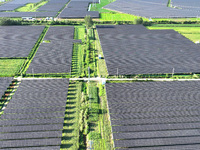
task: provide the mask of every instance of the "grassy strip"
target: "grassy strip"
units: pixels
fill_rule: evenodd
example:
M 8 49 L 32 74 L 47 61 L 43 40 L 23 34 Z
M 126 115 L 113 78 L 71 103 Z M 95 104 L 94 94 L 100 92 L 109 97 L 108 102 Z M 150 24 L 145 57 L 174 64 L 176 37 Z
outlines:
M 103 50 L 102 50 L 99 38 L 97 30 L 95 28 L 95 47 L 96 45 L 95 49 L 96 49 L 99 56 L 100 54 L 102 58 L 100 59 L 98 59 L 97 70 L 98 76 L 103 77 L 107 77 L 108 75 L 107 67 L 106 64 L 103 53 Z
M 70 81 L 68 92 L 68 94 L 66 106 L 66 110 L 65 114 L 63 131 L 62 136 L 61 146 L 60 150 L 72 150 L 79 149 L 79 119 L 80 107 L 81 91 L 82 83 L 80 82 L 76 82 Z
M 71 72 L 73 76 L 83 76 L 81 77 L 85 76 L 84 71 L 84 62 L 85 58 L 84 60 L 85 50 L 85 36 L 86 38 L 85 27 L 83 26 L 75 26 L 74 37 L 74 39 L 78 40 L 78 39 L 82 40 L 83 43 L 82 44 L 78 43 L 74 43 L 73 47 L 72 62 L 71 68 L 72 68 Z
M 93 145 L 91 146 L 96 150 L 101 150 L 106 149 L 112 150 L 113 148 L 113 143 L 111 139 L 111 125 L 109 119 L 107 104 L 106 95 L 105 89 L 103 85 L 95 83 L 96 82 L 89 82 L 88 85 L 89 105 L 89 116 L 88 120 L 89 124 L 89 131 L 87 137 L 87 147 L 89 147 L 89 141 L 92 141 Z
M 73 48 L 72 60 L 71 69 L 72 69 L 71 71 L 71 75 L 74 76 L 83 76 L 85 75 L 81 73 L 85 72 L 82 70 L 84 69 L 83 62 L 84 44 L 76 43 L 74 43 Z
M 200 24 L 153 24 L 149 26 L 146 27 L 200 27 Z
M 5 106 L 3 105 L 7 105 L 9 102 L 9 101 L 12 97 L 17 89 L 19 83 L 20 82 L 15 80 L 13 81 L 12 82 L 5 92 L 5 93 L 0 99 L 0 118 L 1 116 L 2 115 L 4 111 L 1 109 Z
M 42 0 L 44 1 L 41 1 L 37 3 L 29 3 L 24 6 L 20 7 L 16 9 L 15 8 L 15 12 L 35 12 L 38 8 L 42 6 L 48 2 L 47 0 Z
M 178 32 L 187 38 L 194 42 L 200 41 L 200 27 L 167 27 L 169 26 L 163 27 L 154 26 L 150 26 L 146 28 L 149 28 L 147 29 L 154 30 L 161 30 L 172 29 Z
M 105 12 L 112 12 L 112 11 L 105 9 L 101 8 L 103 7 L 115 1 L 116 0 L 101 0 L 100 3 L 101 4 L 94 4 L 96 5 L 91 4 L 91 6 L 90 11 L 94 11 Z
M 168 0 L 167 7 L 171 7 L 171 0 Z
M 38 40 L 31 51 L 27 59 L 27 60 L 20 71 L 19 71 L 18 75 L 24 74 L 23 75 L 24 77 L 26 74 L 26 72 L 29 66 L 37 51 L 40 45 L 40 44 L 44 38 L 49 28 L 50 27 L 46 26 L 40 36 Z
M 84 42 L 86 37 L 85 38 L 86 34 L 85 26 L 75 26 L 74 29 L 75 27 L 74 31 L 75 29 L 74 38 L 74 39 L 78 40 L 81 39 L 82 41 L 83 42 Z
M 140 17 L 137 16 L 131 15 L 130 14 L 120 13 L 100 13 L 100 21 L 131 21 L 135 22 L 136 19 Z M 148 20 L 147 18 L 143 18 L 144 21 L 148 21 Z
M 15 76 L 16 72 L 17 74 L 18 72 L 21 68 L 23 65 L 25 61 L 25 59 L 0 59 L 0 77 L 10 77 Z
M 87 34 L 86 50 L 85 55 L 85 60 L 84 69 L 86 73 L 86 76 L 88 76 L 90 71 L 90 78 L 91 77 L 97 76 L 97 50 L 95 48 L 95 42 L 94 29 L 88 29 Z M 90 69 L 87 68 L 89 67 Z

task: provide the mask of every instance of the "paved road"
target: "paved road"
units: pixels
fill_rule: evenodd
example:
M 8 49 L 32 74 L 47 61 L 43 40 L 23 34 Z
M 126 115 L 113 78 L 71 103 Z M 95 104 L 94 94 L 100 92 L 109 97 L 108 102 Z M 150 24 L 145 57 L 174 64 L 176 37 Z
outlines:
M 94 81 L 98 81 L 100 82 L 104 80 L 105 81 L 149 81 L 147 80 L 152 81 L 200 81 L 200 79 L 167 79 L 161 78 L 163 79 L 149 78 L 136 78 L 138 79 L 134 78 L 119 78 L 121 79 L 113 78 L 102 78 L 96 77 L 98 78 L 89 78 L 91 79 L 85 78 L 70 78 L 70 80 L 75 81 L 89 81 L 87 80 Z M 14 79 L 23 80 L 43 80 L 48 79 L 46 80 L 51 79 L 64 79 L 62 78 L 16 78 Z

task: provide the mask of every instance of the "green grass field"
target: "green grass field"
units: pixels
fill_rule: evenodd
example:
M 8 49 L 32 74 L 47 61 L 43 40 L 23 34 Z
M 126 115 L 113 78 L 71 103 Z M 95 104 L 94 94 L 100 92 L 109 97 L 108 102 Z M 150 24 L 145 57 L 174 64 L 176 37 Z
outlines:
M 160 27 L 150 26 L 146 28 L 149 28 L 147 29 L 156 30 L 161 30 L 168 29 L 172 29 L 178 32 L 187 38 L 194 42 L 200 41 L 200 27 Z
M 0 75 L 1 77 L 5 77 L 14 76 L 16 72 L 17 73 L 19 71 L 25 60 L 26 59 L 0 59 Z
M 82 84 L 78 82 L 70 82 L 68 91 L 68 95 L 67 99 L 65 116 L 64 120 L 64 124 L 62 136 L 61 146 L 60 150 L 73 150 L 78 149 L 79 145 L 79 114 L 81 94 L 81 90 Z
M 103 53 L 99 39 L 99 37 L 96 29 L 95 31 L 95 40 L 96 38 L 95 43 L 95 47 L 96 45 L 95 49 L 97 50 L 98 55 L 102 55 L 100 56 L 104 58 L 102 59 L 98 59 L 98 65 L 97 63 L 98 69 L 97 70 L 98 76 L 104 77 L 108 76 L 108 73 L 106 64 Z
M 83 26 L 75 26 L 74 40 L 75 39 L 79 40 L 78 39 L 84 40 L 85 38 L 86 33 L 85 32 L 85 27 Z
M 39 3 L 34 6 L 34 3 L 30 3 L 22 7 L 15 9 L 15 11 L 20 12 L 34 12 L 40 7 L 48 2 L 49 1 L 43 1 Z
M 200 18 L 152 18 L 153 21 L 175 21 L 179 22 L 184 21 L 200 21 Z
M 106 9 L 101 8 L 111 3 L 112 2 L 116 1 L 114 0 L 101 0 L 100 2 L 102 3 L 94 5 L 92 3 L 90 11 L 94 11 L 105 12 L 114 12 Z
M 138 18 L 138 16 L 130 15 L 131 14 L 117 13 L 100 13 L 100 20 L 103 21 L 133 21 Z M 144 21 L 148 21 L 148 20 L 147 18 L 143 18 Z

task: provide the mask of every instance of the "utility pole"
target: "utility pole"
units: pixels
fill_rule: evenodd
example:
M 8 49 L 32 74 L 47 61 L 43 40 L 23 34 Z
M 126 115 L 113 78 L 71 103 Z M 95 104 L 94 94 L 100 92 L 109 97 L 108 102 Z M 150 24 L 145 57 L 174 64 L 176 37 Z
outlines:
M 173 67 L 172 72 L 172 78 L 174 74 L 174 70 L 175 70 Z
M 118 67 L 117 69 L 117 78 L 118 76 Z
M 90 82 L 90 67 L 88 67 L 88 82 Z
M 32 67 L 32 71 L 33 77 L 34 79 L 34 69 Z

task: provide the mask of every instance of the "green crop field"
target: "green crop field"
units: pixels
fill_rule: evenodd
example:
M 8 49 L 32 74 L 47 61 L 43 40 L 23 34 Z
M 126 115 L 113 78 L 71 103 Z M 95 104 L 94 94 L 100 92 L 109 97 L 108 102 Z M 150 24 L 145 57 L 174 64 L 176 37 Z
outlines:
M 17 73 L 19 71 L 25 60 L 26 59 L 0 59 L 0 76 L 3 77 L 7 77 L 14 76 L 16 72 Z
M 146 28 L 149 28 L 147 29 L 156 30 L 161 30 L 168 29 L 172 29 L 178 32 L 187 38 L 194 42 L 200 41 L 200 27 L 162 27 L 150 26 Z
M 49 1 L 43 1 L 36 4 L 34 3 L 30 3 L 22 7 L 15 9 L 15 11 L 20 12 L 34 12 L 40 7 L 48 2 Z
M 101 13 L 100 16 L 100 20 L 103 21 L 133 21 L 138 18 L 138 16 L 130 15 L 131 14 L 119 13 Z M 142 19 L 148 21 L 148 19 L 146 18 L 144 18 Z
M 114 12 L 106 9 L 101 8 L 109 4 L 110 3 L 116 1 L 114 0 L 101 0 L 100 2 L 102 3 L 94 5 L 92 3 L 90 11 L 94 11 L 105 12 Z

